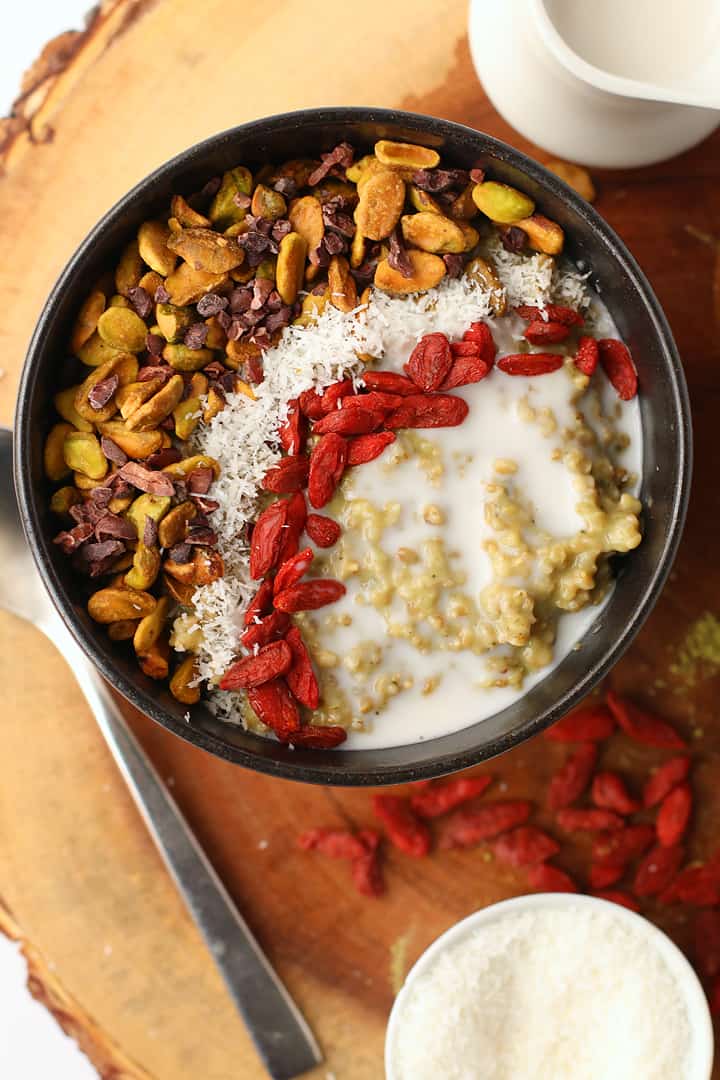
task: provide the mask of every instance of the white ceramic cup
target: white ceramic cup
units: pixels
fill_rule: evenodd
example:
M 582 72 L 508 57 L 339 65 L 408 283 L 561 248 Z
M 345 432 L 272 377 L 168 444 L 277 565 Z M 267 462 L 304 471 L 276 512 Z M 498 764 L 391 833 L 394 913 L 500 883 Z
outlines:
M 544 910 L 586 909 L 608 911 L 632 933 L 650 944 L 662 958 L 675 978 L 685 1001 L 695 1049 L 690 1080 L 711 1080 L 714 1048 L 713 1026 L 707 1000 L 697 976 L 686 958 L 668 936 L 643 917 L 623 907 L 598 898 L 578 894 L 538 893 L 518 897 L 483 908 L 454 925 L 433 942 L 419 958 L 408 974 L 403 987 L 395 1000 L 388 1022 L 385 1047 L 385 1064 L 386 1080 L 400 1080 L 393 1054 L 397 1036 L 402 1022 L 404 1003 L 418 979 L 428 972 L 441 954 L 472 934 L 478 928 L 492 923 L 505 915 Z

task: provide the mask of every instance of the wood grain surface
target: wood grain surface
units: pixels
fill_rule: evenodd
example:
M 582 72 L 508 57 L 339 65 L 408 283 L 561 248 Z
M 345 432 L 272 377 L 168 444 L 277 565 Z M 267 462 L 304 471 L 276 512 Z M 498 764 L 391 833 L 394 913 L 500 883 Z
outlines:
M 303 106 L 338 104 L 398 106 L 466 122 L 547 161 L 547 155 L 518 137 L 493 110 L 473 74 L 464 34 L 465 0 L 441 5 L 425 0 L 328 5 L 312 0 L 232 5 L 223 0 L 122 0 L 105 4 L 86 37 L 63 39 L 30 78 L 16 117 L 5 124 L 0 185 L 0 303 L 0 422 L 10 423 L 22 356 L 39 310 L 56 274 L 91 225 L 132 183 L 177 151 L 214 131 L 272 112 Z M 25 940 L 36 991 L 88 1051 L 102 1076 L 120 1080 L 261 1080 L 264 1072 L 136 812 L 67 667 L 36 631 L 4 615 L 0 619 L 0 679 L 4 704 L 0 738 L 0 926 Z M 388 856 L 388 896 L 375 902 L 356 897 L 344 866 L 298 853 L 293 843 L 300 824 L 366 823 L 370 817 L 368 793 L 306 787 L 255 775 L 204 755 L 128 709 L 132 723 L 277 968 L 318 1034 L 328 1060 L 312 1078 L 379 1080 L 386 1017 L 394 996 L 391 968 L 404 969 L 438 933 L 479 906 L 524 890 L 521 877 L 472 853 L 443 853 L 423 862 Z M 716 719 L 717 669 L 709 665 L 689 687 L 668 669 L 688 629 L 705 612 L 720 609 L 717 418 L 720 414 L 720 286 L 713 292 L 720 232 L 720 134 L 678 159 L 644 170 L 597 174 L 598 208 L 638 257 L 665 307 L 685 364 L 693 400 L 697 463 L 688 527 L 671 581 L 640 638 L 612 675 L 613 684 L 656 706 L 692 737 L 699 803 L 691 854 L 713 849 L 720 817 L 720 741 Z M 507 786 L 504 794 L 537 797 L 564 750 L 535 740 L 487 767 Z M 639 777 L 663 755 L 615 740 L 607 759 Z M 651 908 L 649 913 L 687 947 L 691 928 L 684 910 Z M 565 861 L 570 870 L 586 865 L 587 851 L 577 843 Z

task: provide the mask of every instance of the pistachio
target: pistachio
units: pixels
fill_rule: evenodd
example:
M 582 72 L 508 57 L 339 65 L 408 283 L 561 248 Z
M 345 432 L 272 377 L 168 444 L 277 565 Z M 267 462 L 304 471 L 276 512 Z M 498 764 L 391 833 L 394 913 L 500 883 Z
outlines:
M 254 274 L 255 277 L 273 281 L 275 281 L 277 272 L 277 260 L 273 256 L 262 260 L 255 269 Z
M 112 498 L 108 504 L 108 510 L 112 513 L 123 515 L 133 502 L 133 495 L 119 497 L 117 496 Z
M 443 260 L 436 255 L 422 251 L 410 250 L 408 255 L 413 267 L 413 273 L 411 277 L 404 277 L 399 271 L 392 268 L 386 258 L 380 261 L 376 269 L 374 280 L 375 286 L 393 294 L 399 295 L 425 291 L 436 286 L 444 276 L 446 269 Z
M 85 431 L 93 431 L 93 426 L 77 412 L 74 403 L 76 395 L 80 387 L 76 385 L 67 388 L 55 394 L 53 399 L 56 410 L 60 416 L 78 430 Z
M 125 576 L 125 584 L 130 587 L 141 590 L 147 590 L 152 586 L 160 570 L 161 560 L 160 550 L 156 547 L 147 547 L 141 538 L 134 553 L 132 567 Z
M 327 176 L 312 188 L 312 193 L 318 200 L 323 205 L 332 199 L 339 197 L 343 200 L 347 206 L 354 207 L 358 199 L 357 191 L 354 185 L 331 176 Z
M 81 473 L 93 480 L 100 480 L 106 475 L 108 468 L 108 462 L 103 454 L 97 437 L 93 434 L 85 432 L 73 431 L 66 436 L 63 446 L 63 454 L 68 468 Z
M 93 390 L 111 376 L 117 376 L 119 387 L 137 379 L 138 365 L 136 357 L 132 353 L 117 353 L 94 370 L 77 389 L 74 400 L 74 407 L 81 416 L 92 423 L 100 423 L 108 420 L 116 413 L 115 393 L 106 404 L 96 409 L 91 403 Z
M 208 331 L 205 343 L 205 347 L 212 349 L 224 349 L 227 343 L 227 336 L 220 324 L 216 316 L 211 316 L 205 320 Z
M 74 325 L 70 341 L 70 349 L 76 355 L 79 349 L 87 342 L 96 330 L 98 320 L 105 308 L 106 297 L 100 290 L 94 290 L 88 296 L 81 307 Z
M 68 423 L 58 423 L 53 426 L 48 435 L 45 443 L 43 456 L 45 473 L 49 480 L 56 483 L 63 479 L 71 470 L 67 465 L 64 454 L 64 445 L 67 438 L 75 429 Z
M 558 224 L 538 213 L 525 219 L 516 221 L 514 225 L 525 233 L 528 238 L 529 245 L 533 250 L 550 255 L 556 255 L 562 253 L 564 242 L 564 234 L 562 229 Z
M 138 537 L 143 537 L 146 517 L 150 517 L 155 523 L 159 523 L 170 508 L 171 500 L 170 496 L 158 496 L 147 492 L 135 498 L 124 516 L 135 526 Z
M 207 348 L 193 349 L 180 343 L 174 344 L 167 344 L 163 350 L 162 356 L 176 371 L 189 372 L 198 371 L 213 360 L 213 351 Z
M 87 341 L 76 351 L 75 355 L 87 366 L 96 367 L 104 363 L 122 351 L 112 347 L 104 342 L 96 330 Z
M 178 665 L 170 681 L 169 686 L 172 695 L 183 704 L 190 705 L 196 704 L 200 698 L 200 686 L 196 684 L 198 675 L 194 656 L 188 656 Z
M 188 304 L 195 303 L 208 292 L 213 292 L 222 287 L 227 281 L 227 273 L 217 274 L 195 269 L 186 262 L 182 262 L 164 282 L 172 304 L 182 307 Z
M 432 195 L 411 183 L 408 186 L 408 192 L 411 203 L 415 210 L 422 212 L 429 212 L 439 214 L 443 214 L 444 212 L 439 203 L 432 196 Z M 473 202 L 473 213 L 478 212 Z
M 256 267 L 247 266 L 241 266 L 230 271 L 229 278 L 233 281 L 239 284 L 246 284 L 256 276 Z
M 67 485 L 56 490 L 51 497 L 50 506 L 52 511 L 59 516 L 63 516 L 68 514 L 70 508 L 82 501 L 82 497 L 79 491 L 74 487 Z
M 254 360 L 259 360 L 262 355 L 262 350 L 255 342 L 245 341 L 228 341 L 226 347 L 226 356 L 225 360 L 226 366 L 233 370 L 237 370 L 249 361 Z
M 99 486 L 104 486 L 107 482 L 104 478 L 99 480 L 91 478 L 81 472 L 75 472 L 73 475 L 73 482 L 76 488 L 82 492 L 88 492 Z
M 161 448 L 162 444 L 162 434 L 158 431 L 130 431 L 124 422 L 117 420 L 111 420 L 97 424 L 100 434 L 108 437 L 120 447 L 127 456 L 133 459 L 144 459 Z
M 138 285 L 144 272 L 144 268 L 137 241 L 133 240 L 125 247 L 115 272 L 115 285 L 117 292 L 124 296 L 129 296 L 130 290 Z
M 103 341 L 113 348 L 135 353 L 145 349 L 147 328 L 143 320 L 132 309 L 121 307 L 109 307 L 100 317 L 98 321 L 98 332 Z
M 250 196 L 252 189 L 252 175 L 246 168 L 239 166 L 227 172 L 223 175 L 221 186 L 213 200 L 209 212 L 210 221 L 218 229 L 225 229 L 237 222 L 243 221 L 246 215 L 246 210 L 240 207 L 234 199 L 235 195 L 241 195 Z
M 217 481 L 220 475 L 220 466 L 216 459 L 205 454 L 197 454 L 166 466 L 163 471 L 170 476 L 176 478 L 183 479 L 199 467 L 208 467 L 212 469 L 214 477 Z
M 473 190 L 473 198 L 478 209 L 494 222 L 502 224 L 512 224 L 522 219 L 528 218 L 534 212 L 534 202 L 523 193 L 505 184 L 494 181 L 486 181 L 476 185 Z
M 214 231 L 206 229 L 190 228 L 170 235 L 167 245 L 170 250 L 183 258 L 194 270 L 212 274 L 222 274 L 238 266 L 244 261 L 245 253 L 234 238 L 221 235 Z
M 207 392 L 208 382 L 207 377 L 196 371 L 191 378 L 189 396 L 178 402 L 173 411 L 175 423 L 175 433 L 178 438 L 184 441 L 188 439 L 197 425 L 202 415 L 202 399 Z
M 118 308 L 131 309 L 132 307 L 129 299 L 120 294 L 113 294 L 108 302 L 108 308 Z
M 187 534 L 187 525 L 196 517 L 197 511 L 192 501 L 188 500 L 171 509 L 163 518 L 158 527 L 158 539 L 161 547 L 170 548 L 184 540 Z
M 357 289 L 354 279 L 351 274 L 347 259 L 341 256 L 333 256 L 330 261 L 328 271 L 328 280 L 329 298 L 334 307 L 346 313 L 352 311 L 357 305 Z
M 155 293 L 159 287 L 164 286 L 164 278 L 154 270 L 150 270 L 143 275 L 139 283 L 139 287 L 145 290 L 150 298 L 154 297 Z
M 480 257 L 476 257 L 467 264 L 465 273 L 468 278 L 484 285 L 490 293 L 490 303 L 493 314 L 497 316 L 503 316 L 507 309 L 507 301 L 505 291 L 491 262 Z
M 317 250 L 324 237 L 325 229 L 322 212 L 322 205 L 317 197 L 309 195 L 291 201 L 288 217 L 294 232 L 298 233 L 306 242 L 308 251 L 313 252 Z
M 197 587 L 207 585 L 223 577 L 224 571 L 224 566 L 222 558 L 218 552 L 208 548 L 197 547 L 194 552 L 192 560 L 186 563 L 178 563 L 169 558 L 165 560 L 163 568 L 165 573 L 175 578 L 183 584 L 190 584 Z
M 192 208 L 183 197 L 179 195 L 174 195 L 171 201 L 171 214 L 183 228 L 198 228 L 209 227 L 211 223 L 209 219 Z
M 426 147 L 414 144 L 380 140 L 375 145 L 374 149 L 376 158 L 385 166 L 401 166 L 411 168 L 415 170 L 433 168 L 439 164 L 440 156 L 437 151 Z
M 308 247 L 307 240 L 297 232 L 290 232 L 281 240 L 277 265 L 277 289 L 284 303 L 289 305 L 294 303 L 302 283 Z
M 433 252 L 451 252 L 458 253 L 465 250 L 465 238 L 459 225 L 440 213 L 424 211 L 418 213 L 402 216 L 401 227 L 405 240 L 424 251 Z
M 366 155 L 357 161 L 351 166 L 346 169 L 346 177 L 356 184 L 358 196 L 360 195 L 363 187 L 371 177 L 381 172 L 388 171 L 386 167 L 374 155 Z
M 473 197 L 473 193 L 475 185 L 470 182 L 464 189 L 453 201 L 448 209 L 448 215 L 455 220 L 468 221 L 475 217 L 477 213 L 477 206 Z
M 169 673 L 169 657 L 170 651 L 168 638 L 160 636 L 147 652 L 137 654 L 138 664 L 145 675 L 156 680 L 163 680 L 167 678 Z
M 252 196 L 251 213 L 256 216 L 269 220 L 275 220 L 285 216 L 287 212 L 287 203 L 281 194 L 263 184 L 258 184 Z
M 195 589 L 192 584 L 185 584 L 169 575 L 163 573 L 162 578 L 162 583 L 164 591 L 177 603 L 186 607 L 191 607 Z
M 184 382 L 181 375 L 175 375 L 148 400 L 137 408 L 125 422 L 128 430 L 134 432 L 146 431 L 155 429 L 165 417 L 170 415 L 180 400 L 184 392 Z M 167 348 L 182 348 L 179 346 L 167 346 Z
M 595 201 L 596 191 L 592 179 L 587 169 L 581 166 L 559 160 L 555 160 L 547 163 L 545 167 L 563 180 L 583 198 L 589 202 Z
M 137 626 L 139 625 L 138 620 L 126 619 L 110 623 L 107 628 L 108 636 L 112 641 L 124 641 L 133 638 Z
M 381 240 L 388 237 L 399 220 L 405 200 L 405 182 L 396 174 L 388 170 L 383 170 L 369 178 L 361 190 L 358 205 L 355 211 L 355 219 L 357 226 L 365 237 L 372 240 Z
M 211 387 L 207 395 L 202 417 L 204 424 L 208 423 L 225 408 L 225 399 L 215 387 Z
M 189 307 L 182 307 L 169 303 L 157 303 L 155 313 L 156 322 L 160 332 L 167 342 L 176 343 L 182 340 L 184 333 L 197 318 Z
M 136 653 L 145 653 L 149 651 L 160 636 L 164 628 L 168 613 L 169 601 L 167 597 L 163 597 L 158 600 L 154 609 L 135 624 L 133 639 L 133 645 Z
M 157 378 L 134 382 L 119 388 L 115 396 L 115 403 L 122 417 L 126 420 L 143 404 L 165 385 L 164 377 L 158 376 Z
M 176 257 L 168 247 L 168 241 L 170 237 L 170 230 L 166 224 L 158 221 L 146 221 L 139 228 L 137 237 L 139 253 L 144 262 L 154 271 L 163 277 L 168 276 L 173 270 L 177 261 Z
M 479 241 L 479 232 L 465 221 L 459 220 L 458 225 L 463 234 L 464 240 L 464 252 L 468 252 L 475 248 Z
M 350 263 L 353 268 L 360 267 L 365 259 L 365 239 L 359 227 L 357 227 L 351 244 Z

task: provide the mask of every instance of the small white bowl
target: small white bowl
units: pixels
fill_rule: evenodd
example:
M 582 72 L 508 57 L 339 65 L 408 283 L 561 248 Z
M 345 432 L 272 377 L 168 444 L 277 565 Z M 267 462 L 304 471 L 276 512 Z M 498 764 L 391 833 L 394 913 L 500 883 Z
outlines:
M 397 1034 L 401 1024 L 404 1003 L 418 979 L 427 973 L 442 953 L 473 933 L 477 928 L 493 922 L 505 915 L 551 909 L 556 910 L 585 909 L 608 911 L 630 931 L 650 943 L 664 960 L 676 980 L 685 1001 L 695 1047 L 695 1053 L 690 1080 L 711 1080 L 714 1049 L 713 1025 L 706 997 L 696 974 L 686 958 L 668 936 L 645 918 L 619 905 L 587 895 L 558 893 L 537 893 L 506 900 L 477 911 L 454 925 L 433 942 L 415 963 L 393 1005 L 388 1022 L 385 1047 L 385 1062 L 386 1080 L 399 1080 L 392 1057 Z

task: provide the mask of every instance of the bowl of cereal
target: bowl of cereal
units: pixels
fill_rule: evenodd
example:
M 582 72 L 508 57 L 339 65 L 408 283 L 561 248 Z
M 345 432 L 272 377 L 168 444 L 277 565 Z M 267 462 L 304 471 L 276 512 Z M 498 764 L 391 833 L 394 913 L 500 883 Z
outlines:
M 285 777 L 332 784 L 396 783 L 454 771 L 500 753 L 555 722 L 602 678 L 636 634 L 657 598 L 680 540 L 692 462 L 689 408 L 681 364 L 659 304 L 629 252 L 596 212 L 559 179 L 502 142 L 448 121 L 389 110 L 336 108 L 272 116 L 211 137 L 156 170 L 112 208 L 81 245 L 52 290 L 29 348 L 18 401 L 16 483 L 30 544 L 44 580 L 64 620 L 103 675 L 135 706 L 181 737 L 233 762 Z

